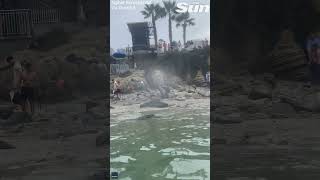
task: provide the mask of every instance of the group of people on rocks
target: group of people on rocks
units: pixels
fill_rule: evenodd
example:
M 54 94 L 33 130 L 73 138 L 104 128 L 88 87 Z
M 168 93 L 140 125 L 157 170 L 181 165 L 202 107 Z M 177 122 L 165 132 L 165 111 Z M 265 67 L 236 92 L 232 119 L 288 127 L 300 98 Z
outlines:
M 25 60 L 21 61 L 16 59 L 12 56 L 8 56 L 6 60 L 7 65 L 3 67 L 0 67 L 0 71 L 8 70 L 12 70 L 12 84 L 9 88 L 9 94 L 11 102 L 15 105 L 15 111 L 22 111 L 27 112 L 33 114 L 34 112 L 34 103 L 39 92 L 39 79 L 37 74 L 34 68 L 32 63 Z M 58 79 L 54 81 L 55 85 L 59 89 L 64 89 L 65 85 L 64 80 Z
M 11 56 L 10 56 L 6 58 L 7 65 L 6 69 L 11 69 L 12 67 L 13 75 L 13 82 L 9 93 L 11 102 L 15 105 L 17 111 L 28 111 L 32 113 L 34 112 L 34 106 L 33 104 L 35 92 L 34 88 L 35 84 L 34 85 L 36 78 L 37 80 L 37 75 L 35 71 L 33 70 L 32 65 L 31 63 L 26 61 L 20 62 L 21 61 L 15 59 Z

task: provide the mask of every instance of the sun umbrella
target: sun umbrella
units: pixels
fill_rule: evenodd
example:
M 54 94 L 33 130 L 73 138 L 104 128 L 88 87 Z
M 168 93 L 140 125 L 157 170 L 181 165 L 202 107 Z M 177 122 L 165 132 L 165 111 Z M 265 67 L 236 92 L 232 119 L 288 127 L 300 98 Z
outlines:
M 112 56 L 117 59 L 121 58 L 120 59 L 127 57 L 126 56 L 125 54 L 120 52 L 117 52 L 112 55 Z

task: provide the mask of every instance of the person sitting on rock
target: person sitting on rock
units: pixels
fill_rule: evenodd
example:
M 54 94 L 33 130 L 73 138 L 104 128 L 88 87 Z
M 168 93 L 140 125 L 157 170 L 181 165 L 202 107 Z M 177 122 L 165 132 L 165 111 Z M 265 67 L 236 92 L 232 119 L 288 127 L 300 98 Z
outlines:
M 33 113 L 34 111 L 34 92 L 35 94 L 34 85 L 35 85 L 34 82 L 36 78 L 36 72 L 32 70 L 32 64 L 30 63 L 26 63 L 25 67 L 25 71 L 22 73 L 21 78 L 21 94 L 23 101 L 23 110 L 26 111 L 27 107 L 27 102 L 28 104 L 28 109 L 30 109 L 30 112 Z

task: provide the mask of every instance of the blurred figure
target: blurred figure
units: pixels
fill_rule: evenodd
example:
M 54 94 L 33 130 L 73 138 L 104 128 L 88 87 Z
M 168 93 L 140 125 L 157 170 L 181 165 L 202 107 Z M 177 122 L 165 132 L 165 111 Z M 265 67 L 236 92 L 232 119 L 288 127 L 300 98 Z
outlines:
M 21 73 L 23 72 L 23 68 L 21 62 L 15 59 L 11 56 L 10 56 L 6 58 L 7 63 L 13 68 L 13 78 L 12 87 L 9 93 L 10 94 L 10 98 L 13 103 L 14 97 L 16 94 L 16 98 L 20 91 L 20 85 Z M 16 104 L 17 102 L 17 97 L 14 103 Z
M 206 75 L 206 81 L 209 85 L 210 83 L 210 72 L 207 72 Z
M 113 98 L 116 94 L 118 100 L 119 99 L 120 99 L 121 88 L 120 87 L 120 81 L 118 80 L 113 80 Z
M 34 82 L 36 79 L 36 72 L 32 70 L 32 64 L 30 63 L 26 63 L 25 66 L 25 71 L 22 72 L 21 79 L 21 94 L 23 102 L 23 110 L 26 111 L 29 109 L 31 114 L 35 113 L 34 112 L 34 103 L 35 91 L 34 86 L 35 86 Z
M 63 90 L 65 87 L 65 81 L 61 79 L 60 79 L 56 81 L 56 86 L 59 90 Z
M 181 51 L 182 45 L 180 39 L 178 42 L 178 50 Z

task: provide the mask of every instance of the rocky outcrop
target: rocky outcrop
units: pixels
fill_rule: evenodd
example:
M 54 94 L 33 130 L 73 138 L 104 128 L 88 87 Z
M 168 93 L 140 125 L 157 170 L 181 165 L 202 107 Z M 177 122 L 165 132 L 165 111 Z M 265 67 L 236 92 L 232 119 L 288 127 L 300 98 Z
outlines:
M 279 41 L 276 45 L 273 51 L 270 53 L 269 58 L 272 63 L 272 72 L 279 77 L 294 80 L 304 80 L 308 78 L 308 74 L 307 61 L 306 55 L 303 49 L 295 42 L 294 35 L 292 31 L 287 30 L 283 32 L 282 31 L 281 37 Z
M 256 73 L 266 72 L 272 72 L 272 67 L 268 57 L 266 58 L 274 48 L 281 38 L 281 34 L 284 30 L 288 29 L 292 30 L 295 44 L 303 48 L 308 34 L 314 30 L 319 25 L 315 22 L 319 15 L 319 3 L 315 1 L 293 0 L 272 0 L 260 2 L 253 0 L 249 0 L 245 2 L 239 1 L 232 1 L 216 0 L 213 11 L 215 31 L 213 37 L 215 46 L 213 56 L 214 66 L 213 68 L 215 72 L 228 73 L 237 73 L 246 69 Z M 294 47 L 289 49 L 294 50 L 298 50 L 298 54 L 290 57 L 301 58 L 301 48 Z M 308 22 L 304 19 L 308 16 Z M 293 74 L 300 74 L 298 71 Z M 289 50 L 286 53 L 291 51 Z

